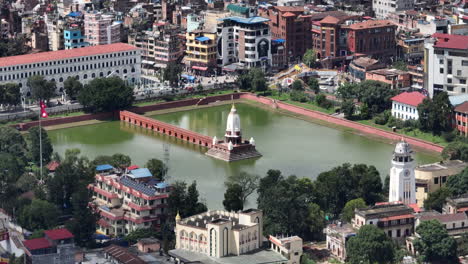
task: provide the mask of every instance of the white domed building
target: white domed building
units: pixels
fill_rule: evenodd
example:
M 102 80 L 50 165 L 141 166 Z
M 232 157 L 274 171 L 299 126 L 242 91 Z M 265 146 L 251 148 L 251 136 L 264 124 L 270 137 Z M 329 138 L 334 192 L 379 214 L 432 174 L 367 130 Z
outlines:
M 262 156 L 255 148 L 255 141 L 252 137 L 248 140 L 243 141 L 242 138 L 241 126 L 240 117 L 234 104 L 233 104 L 230 112 L 227 119 L 226 131 L 224 136 L 225 140 L 220 142 L 215 135 L 213 138 L 213 145 L 211 149 L 206 152 L 206 155 L 219 159 L 224 160 L 229 162 L 259 157 Z

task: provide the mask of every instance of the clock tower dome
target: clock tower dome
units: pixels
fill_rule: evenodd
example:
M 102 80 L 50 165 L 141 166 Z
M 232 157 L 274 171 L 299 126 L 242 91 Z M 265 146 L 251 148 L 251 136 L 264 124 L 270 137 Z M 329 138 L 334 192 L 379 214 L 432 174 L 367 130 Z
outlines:
M 390 170 L 390 181 L 389 198 L 389 202 L 395 202 L 399 201 L 405 204 L 412 204 L 416 203 L 416 197 L 415 192 L 416 188 L 415 183 L 415 166 L 414 161 L 412 157 L 412 151 L 410 146 L 407 142 L 402 139 L 396 146 L 393 155 L 392 162 L 392 166 Z

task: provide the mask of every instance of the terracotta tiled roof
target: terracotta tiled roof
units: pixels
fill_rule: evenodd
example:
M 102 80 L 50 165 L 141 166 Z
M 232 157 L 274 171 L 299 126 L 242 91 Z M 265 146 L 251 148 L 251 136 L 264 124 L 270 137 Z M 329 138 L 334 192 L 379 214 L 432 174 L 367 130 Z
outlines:
M 338 24 L 341 20 L 339 18 L 331 16 L 328 16 L 326 17 L 320 21 L 321 24 L 325 23 L 330 24 Z
M 72 238 L 74 237 L 72 233 L 65 228 L 60 228 L 62 229 L 46 230 L 45 229 L 44 234 L 49 238 L 52 240 L 59 240 Z
M 0 67 L 11 66 L 15 65 L 35 63 L 73 58 L 79 57 L 96 55 L 109 53 L 127 51 L 135 50 L 139 49 L 129 44 L 119 43 L 113 43 L 115 44 L 93 46 L 89 47 L 86 47 L 75 49 L 43 52 L 32 54 L 13 56 L 6 57 L 0 58 Z
M 325 11 L 327 12 L 323 12 L 313 13 L 311 15 L 311 20 L 313 21 L 317 21 L 321 20 L 326 17 L 329 16 L 340 18 L 348 17 L 350 16 L 346 13 L 341 11 Z
M 148 262 L 144 261 L 140 258 L 132 254 L 126 249 L 122 247 L 116 245 L 112 245 L 105 248 L 104 251 L 119 262 L 119 263 L 134 264 L 144 264 Z
M 437 33 L 431 35 L 438 40 L 437 41 L 434 45 L 434 47 L 441 48 L 458 49 L 467 50 L 468 48 L 468 36 L 447 34 Z
M 422 221 L 432 220 L 434 219 L 439 221 L 443 223 L 446 222 L 460 221 L 464 220 L 468 220 L 468 216 L 463 212 L 459 212 L 461 213 L 451 214 L 431 215 L 427 216 L 423 216 L 419 219 Z
M 394 25 L 391 21 L 387 20 L 367 20 L 369 21 L 365 21 L 358 23 L 353 24 L 348 27 L 351 29 L 357 30 L 361 29 L 365 29 L 381 27 L 388 26 L 394 26 Z
M 394 101 L 413 106 L 418 106 L 426 97 L 426 96 L 418 92 L 404 92 L 400 94 L 391 98 L 392 101 Z
M 304 7 L 302 6 L 276 6 L 274 8 L 281 12 L 302 12 L 304 11 Z
M 455 112 L 466 113 L 468 113 L 468 101 L 465 102 L 455 107 Z
M 47 169 L 50 171 L 55 171 L 60 164 L 60 163 L 56 161 L 52 161 L 48 164 L 47 165 Z
M 51 245 L 47 239 L 43 238 L 37 238 L 35 239 L 27 240 L 23 241 L 24 246 L 30 251 L 34 250 L 47 248 L 51 247 Z
M 284 17 L 295 17 L 296 15 L 295 14 L 290 12 L 287 12 L 282 15 Z
M 414 215 L 410 214 L 406 214 L 404 215 L 398 215 L 382 218 L 378 220 L 381 221 L 390 221 L 409 218 L 414 218 Z

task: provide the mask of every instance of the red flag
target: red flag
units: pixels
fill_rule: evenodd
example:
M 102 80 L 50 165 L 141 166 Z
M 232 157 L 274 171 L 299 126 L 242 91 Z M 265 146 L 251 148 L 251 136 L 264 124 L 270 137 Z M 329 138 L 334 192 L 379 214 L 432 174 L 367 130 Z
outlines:
M 48 116 L 48 114 L 45 109 L 46 107 L 46 106 L 43 101 L 40 101 L 40 105 L 41 117 L 43 118 L 47 118 Z

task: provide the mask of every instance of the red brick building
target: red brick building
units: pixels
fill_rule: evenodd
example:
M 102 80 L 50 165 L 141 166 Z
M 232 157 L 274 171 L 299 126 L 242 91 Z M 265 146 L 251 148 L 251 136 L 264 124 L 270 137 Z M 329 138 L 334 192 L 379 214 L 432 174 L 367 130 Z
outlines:
M 270 19 L 269 24 L 272 40 L 283 39 L 285 40 L 286 53 L 290 62 L 302 57 L 306 50 L 312 48 L 312 41 L 310 28 L 311 28 L 311 15 L 304 15 L 304 6 L 274 6 L 267 9 L 263 8 L 259 9 L 258 14 L 259 16 Z
M 458 131 L 460 135 L 467 137 L 468 133 L 468 101 L 467 101 L 455 107 L 454 111 L 455 113 L 455 122 L 456 122 L 455 126 Z
M 396 42 L 395 35 L 397 26 L 387 20 L 370 20 L 353 24 L 345 28 L 348 30 L 347 38 L 349 51 L 354 54 L 363 54 L 377 58 L 384 58 L 388 59 L 390 57 L 395 56 L 396 48 Z

